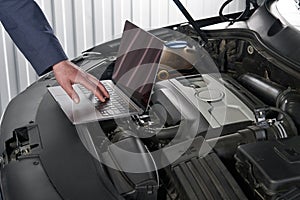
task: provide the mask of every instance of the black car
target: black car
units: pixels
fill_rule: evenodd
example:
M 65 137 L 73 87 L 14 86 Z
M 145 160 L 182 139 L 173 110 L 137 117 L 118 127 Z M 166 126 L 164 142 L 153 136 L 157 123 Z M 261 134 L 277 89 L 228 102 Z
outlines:
M 119 199 L 160 200 L 232 199 L 300 199 L 300 138 L 297 134 L 300 130 L 300 32 L 297 26 L 288 21 L 281 12 L 282 0 L 268 0 L 260 5 L 254 0 L 247 0 L 244 12 L 224 15 L 223 10 L 232 0 L 226 1 L 219 11 L 221 16 L 195 21 L 178 0 L 173 0 L 187 18 L 188 22 L 150 31 L 154 35 L 164 41 L 166 49 L 162 56 L 150 104 L 146 112 L 126 117 L 73 125 L 48 91 L 49 87 L 58 85 L 51 71 L 34 83 L 10 102 L 2 119 L 0 132 L 1 172 L 1 191 L 3 200 L 46 200 Z M 102 80 L 111 79 L 116 61 L 120 38 L 89 49 L 72 61 L 83 69 Z M 299 1 L 289 1 L 284 5 L 299 12 Z

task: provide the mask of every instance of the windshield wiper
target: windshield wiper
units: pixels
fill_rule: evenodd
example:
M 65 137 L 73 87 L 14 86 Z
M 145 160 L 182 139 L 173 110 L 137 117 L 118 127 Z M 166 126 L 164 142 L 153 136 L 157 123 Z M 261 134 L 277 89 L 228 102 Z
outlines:
M 199 35 L 200 39 L 200 43 L 203 47 L 208 41 L 208 40 L 204 32 L 203 32 L 195 21 L 179 0 L 173 0 L 174 2 L 186 18 L 191 25 L 192 25 L 195 30 Z

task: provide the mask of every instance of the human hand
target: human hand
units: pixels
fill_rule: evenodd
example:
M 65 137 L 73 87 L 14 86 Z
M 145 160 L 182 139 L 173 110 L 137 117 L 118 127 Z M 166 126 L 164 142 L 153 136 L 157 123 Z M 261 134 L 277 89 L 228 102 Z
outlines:
M 53 66 L 53 71 L 57 81 L 75 103 L 77 104 L 81 101 L 80 100 L 78 95 L 73 88 L 72 85 L 78 83 L 82 85 L 92 92 L 101 102 L 104 102 L 106 98 L 109 98 L 109 94 L 105 88 L 98 80 L 98 79 L 91 75 L 81 70 L 81 69 L 71 62 L 67 60 L 58 63 Z

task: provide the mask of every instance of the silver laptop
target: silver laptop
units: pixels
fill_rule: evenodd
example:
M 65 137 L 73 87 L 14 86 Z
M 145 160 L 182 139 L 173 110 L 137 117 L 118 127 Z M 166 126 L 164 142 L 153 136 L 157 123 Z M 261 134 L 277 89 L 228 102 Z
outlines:
M 150 33 L 145 31 L 128 21 L 126 21 L 120 44 L 119 50 L 114 69 L 112 80 L 105 80 L 101 82 L 106 88 L 110 94 L 110 98 L 107 102 L 102 103 L 89 91 L 82 86 L 77 84 L 73 85 L 73 87 L 80 97 L 80 104 L 75 104 L 60 86 L 49 87 L 48 89 L 51 94 L 58 103 L 64 112 L 73 124 L 79 124 L 116 118 L 124 117 L 136 114 L 141 114 L 147 110 L 151 97 L 152 91 L 156 77 L 162 52 L 165 44 L 159 39 Z

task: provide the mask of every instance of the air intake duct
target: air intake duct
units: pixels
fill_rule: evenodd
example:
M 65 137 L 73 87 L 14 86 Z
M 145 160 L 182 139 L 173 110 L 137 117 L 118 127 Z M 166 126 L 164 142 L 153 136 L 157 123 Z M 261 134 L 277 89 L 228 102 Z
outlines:
M 239 80 L 244 87 L 245 87 L 259 98 L 265 103 L 268 105 L 272 106 L 276 106 L 277 99 L 278 97 L 285 89 L 284 87 L 276 83 L 259 76 L 254 74 L 244 74 L 240 76 Z
M 300 93 L 294 90 L 289 90 L 289 89 L 285 91 L 278 97 L 277 103 L 279 108 L 290 115 L 290 116 L 294 121 L 299 133 L 300 129 L 300 120 L 299 116 L 300 110 Z
M 243 86 L 247 88 L 251 92 L 259 98 L 265 103 L 270 106 L 273 106 L 278 108 L 289 115 L 293 120 L 299 132 L 300 128 L 300 120 L 299 116 L 300 110 L 300 94 L 298 91 L 288 88 L 288 89 L 276 83 L 254 74 L 245 74 L 240 76 L 239 80 Z

